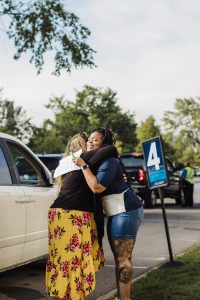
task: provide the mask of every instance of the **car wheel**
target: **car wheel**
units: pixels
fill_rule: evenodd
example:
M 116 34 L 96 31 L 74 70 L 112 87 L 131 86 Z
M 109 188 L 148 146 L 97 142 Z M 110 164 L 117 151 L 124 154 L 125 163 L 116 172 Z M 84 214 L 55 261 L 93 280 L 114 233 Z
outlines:
M 155 208 L 157 203 L 157 196 L 155 191 L 153 189 L 152 191 L 148 191 L 147 195 L 146 193 L 145 202 L 145 207 L 148 208 Z
M 183 189 L 181 189 L 180 194 L 181 194 L 180 197 L 180 204 L 183 206 L 185 206 L 186 203 L 184 194 Z
M 179 191 L 179 195 L 177 199 L 176 197 L 176 204 L 179 205 L 185 206 L 185 199 L 183 190 L 182 187 Z

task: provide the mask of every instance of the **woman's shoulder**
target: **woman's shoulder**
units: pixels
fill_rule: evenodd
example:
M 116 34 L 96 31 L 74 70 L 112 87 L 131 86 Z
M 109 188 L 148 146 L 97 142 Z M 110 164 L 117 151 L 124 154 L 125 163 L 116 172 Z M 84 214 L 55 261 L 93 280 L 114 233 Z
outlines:
M 110 157 L 106 159 L 101 163 L 100 168 L 107 168 L 113 166 L 111 167 L 115 166 L 118 166 L 119 164 L 119 160 L 117 158 L 113 157 Z
M 104 146 L 98 149 L 98 152 L 101 152 L 108 153 L 110 156 L 117 157 L 119 156 L 117 148 L 113 145 L 107 145 L 105 146 Z

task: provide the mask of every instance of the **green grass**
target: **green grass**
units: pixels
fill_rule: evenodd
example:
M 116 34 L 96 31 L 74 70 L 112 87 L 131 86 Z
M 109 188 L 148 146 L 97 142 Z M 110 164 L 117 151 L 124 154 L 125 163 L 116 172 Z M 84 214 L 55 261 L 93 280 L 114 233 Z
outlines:
M 175 259 L 184 262 L 184 264 L 180 266 L 166 269 L 156 269 L 149 273 L 145 277 L 138 280 L 134 282 L 132 286 L 131 299 L 138 300 L 200 300 L 200 245 L 196 245 L 184 253 L 184 255 L 176 257 Z

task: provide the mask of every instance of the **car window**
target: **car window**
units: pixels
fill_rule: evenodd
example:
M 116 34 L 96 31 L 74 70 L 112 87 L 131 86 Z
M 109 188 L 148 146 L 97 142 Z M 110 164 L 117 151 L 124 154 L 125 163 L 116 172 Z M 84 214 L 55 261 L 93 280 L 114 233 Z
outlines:
M 140 157 L 135 157 L 132 156 L 128 157 L 121 157 L 123 163 L 125 167 L 136 167 L 140 166 L 140 167 L 145 165 L 144 160 L 144 159 Z
M 0 185 L 7 185 L 12 184 L 12 181 L 9 169 L 7 163 L 7 162 L 4 155 L 1 146 L 0 148 Z
M 166 163 L 167 170 L 171 175 L 173 173 L 174 169 L 172 165 L 168 160 L 169 159 L 165 159 Z
M 27 185 L 44 185 L 44 181 L 41 172 L 37 166 L 35 166 L 31 158 L 28 154 L 29 153 L 25 153 L 25 150 L 21 149 L 18 145 L 10 143 L 9 142 L 8 146 L 10 149 L 17 171 L 20 184 Z

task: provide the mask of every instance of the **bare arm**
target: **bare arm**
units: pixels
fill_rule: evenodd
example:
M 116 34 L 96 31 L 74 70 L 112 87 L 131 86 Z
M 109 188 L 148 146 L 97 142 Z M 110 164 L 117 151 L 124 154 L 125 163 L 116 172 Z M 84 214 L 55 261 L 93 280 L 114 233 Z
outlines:
M 89 167 L 87 167 L 84 171 L 82 168 L 82 171 L 88 185 L 93 192 L 94 193 L 102 193 L 106 188 L 102 185 L 98 183 L 96 177 L 91 171 Z M 86 165 L 85 161 L 80 157 L 78 157 L 73 159 L 74 163 L 80 167 L 81 168 L 85 165 Z

